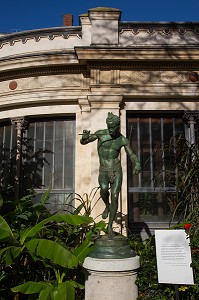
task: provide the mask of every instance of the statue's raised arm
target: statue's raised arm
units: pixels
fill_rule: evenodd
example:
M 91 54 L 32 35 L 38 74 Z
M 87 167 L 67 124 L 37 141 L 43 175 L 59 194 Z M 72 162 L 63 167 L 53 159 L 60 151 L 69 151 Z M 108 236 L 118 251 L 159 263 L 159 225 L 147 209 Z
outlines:
M 98 138 L 96 134 L 91 134 L 89 130 L 83 130 L 83 133 L 81 134 L 82 136 L 80 140 L 80 143 L 83 145 L 87 144 L 96 140 L 97 138 L 98 140 Z

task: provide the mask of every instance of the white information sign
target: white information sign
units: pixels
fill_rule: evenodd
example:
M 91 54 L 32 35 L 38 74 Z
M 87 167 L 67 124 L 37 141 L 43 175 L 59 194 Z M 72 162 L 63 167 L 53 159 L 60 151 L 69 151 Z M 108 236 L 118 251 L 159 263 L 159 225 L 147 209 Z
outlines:
M 184 230 L 155 230 L 156 255 L 157 257 L 158 279 L 159 283 L 182 284 L 194 285 L 193 273 L 193 269 L 190 267 L 191 261 L 191 252 L 189 244 L 190 242 Z

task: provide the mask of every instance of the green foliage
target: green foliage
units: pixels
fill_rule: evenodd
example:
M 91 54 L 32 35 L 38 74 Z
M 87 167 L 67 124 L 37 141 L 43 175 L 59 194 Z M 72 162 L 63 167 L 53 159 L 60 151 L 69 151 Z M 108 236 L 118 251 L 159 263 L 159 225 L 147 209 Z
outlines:
M 140 241 L 136 241 L 135 236 L 130 238 L 130 242 L 133 249 L 134 248 L 140 257 L 140 264 L 141 266 L 138 272 L 136 285 L 138 285 L 139 295 L 138 300 L 150 300 L 148 299 L 162 300 L 175 299 L 174 295 L 175 295 L 174 287 L 170 285 L 166 286 L 158 283 L 157 267 L 156 260 L 155 241 L 155 237 L 153 236 L 146 240 L 140 243 Z
M 187 288 L 182 292 L 188 297 L 183 299 L 198 299 L 192 297 L 192 293 L 195 297 L 199 291 L 199 227 L 199 152 L 198 145 L 195 144 L 191 145 L 187 143 L 187 141 L 180 136 L 177 140 L 173 140 L 171 145 L 175 143 L 175 151 L 176 155 L 175 162 L 176 170 L 175 174 L 176 180 L 176 188 L 177 186 L 176 194 L 178 198 L 177 206 L 175 211 L 180 208 L 181 213 L 179 223 L 181 223 L 176 226 L 183 228 L 186 224 L 190 224 L 190 229 L 186 230 L 188 235 L 190 239 L 190 243 L 192 254 L 192 265 L 194 273 L 195 282 L 195 286 Z
M 75 200 L 76 200 L 77 204 L 78 202 L 79 204 L 77 208 L 76 207 L 73 214 L 82 214 L 87 216 L 91 216 L 90 215 L 92 211 L 99 201 L 101 197 L 98 197 L 96 201 L 96 196 L 99 189 L 99 187 L 95 187 L 97 188 L 93 188 L 89 194 L 88 193 L 84 193 L 83 196 L 77 193 L 75 193 L 75 197 L 73 197 L 72 201 Z M 66 200 L 70 199 L 73 194 L 69 194 Z M 68 202 L 67 200 L 66 202 Z
M 146 240 L 140 243 L 140 241 L 136 241 L 135 236 L 130 238 L 131 246 L 135 249 L 137 253 L 140 257 L 140 262 L 141 266 L 138 272 L 136 284 L 138 285 L 139 295 L 138 300 L 149 300 L 153 299 L 158 300 L 175 300 L 175 286 L 168 284 L 162 284 L 158 283 L 157 266 L 156 260 L 155 241 L 155 235 Z M 199 292 L 199 273 L 197 268 L 193 265 L 195 284 L 192 286 L 187 286 L 179 285 L 179 294 L 181 300 L 197 300 Z M 192 254 L 192 260 L 193 258 L 193 252 Z
M 32 199 L 33 195 L 29 195 L 19 200 L 7 200 L 1 198 L 0 205 L 0 300 L 23 299 L 37 299 L 44 300 L 68 299 L 70 300 L 83 298 L 84 272 L 83 274 L 82 264 L 85 258 L 93 249 L 92 235 L 105 228 L 105 222 L 100 222 L 95 224 L 92 218 L 85 214 L 81 216 L 77 214 L 59 214 L 51 215 L 45 207 L 45 200 L 48 196 L 48 192 L 39 204 L 33 204 Z
M 177 138 L 172 138 L 170 144 L 169 151 L 174 153 L 174 159 L 175 171 L 171 177 L 169 178 L 173 180 L 173 186 L 176 186 L 176 194 L 177 204 L 176 208 L 174 212 L 174 217 L 177 210 L 179 210 L 181 213 L 179 220 L 180 222 L 194 220 L 198 217 L 199 199 L 198 197 L 199 193 L 199 158 L 198 147 L 195 145 L 190 145 L 181 135 Z

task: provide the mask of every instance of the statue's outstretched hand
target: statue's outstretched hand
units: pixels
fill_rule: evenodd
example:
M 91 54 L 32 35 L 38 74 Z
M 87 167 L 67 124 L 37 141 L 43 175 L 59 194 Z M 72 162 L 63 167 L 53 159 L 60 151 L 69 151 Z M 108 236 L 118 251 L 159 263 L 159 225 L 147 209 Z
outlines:
M 136 162 L 134 167 L 133 170 L 133 175 L 138 175 L 139 174 L 141 170 L 141 166 L 139 161 L 137 162 Z
M 81 139 L 82 144 L 83 143 L 87 141 L 88 141 L 88 140 L 90 136 L 90 131 L 88 130 L 83 130 L 82 136 Z

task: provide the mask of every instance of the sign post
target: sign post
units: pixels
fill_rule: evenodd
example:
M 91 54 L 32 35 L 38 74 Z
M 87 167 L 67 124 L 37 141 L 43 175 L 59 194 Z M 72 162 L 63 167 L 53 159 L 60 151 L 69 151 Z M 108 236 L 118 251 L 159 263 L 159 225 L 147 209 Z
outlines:
M 189 243 L 190 243 L 189 239 L 186 234 L 184 230 L 155 230 L 156 254 L 157 260 L 158 278 L 158 282 L 163 283 L 174 284 L 176 293 L 176 300 L 180 299 L 179 298 L 178 284 L 194 285 L 193 272 L 191 265 L 192 260 L 191 259 L 191 251 Z
M 175 288 L 176 300 L 179 300 L 179 293 L 178 286 L 179 285 L 175 284 Z

